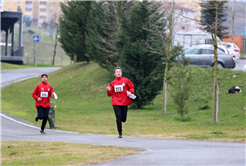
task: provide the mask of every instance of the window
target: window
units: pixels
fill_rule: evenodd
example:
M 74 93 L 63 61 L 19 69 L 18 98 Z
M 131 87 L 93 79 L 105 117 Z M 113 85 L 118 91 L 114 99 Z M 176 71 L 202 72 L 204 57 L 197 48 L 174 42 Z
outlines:
M 42 1 L 41 0 L 40 5 L 46 5 L 46 2 L 44 1 Z
M 182 30 L 185 30 L 185 28 L 186 27 L 182 26 Z
M 8 11 L 11 11 L 11 8 L 9 8 Z
M 32 2 L 33 1 L 26 1 L 26 4 L 30 4 L 31 6 Z
M 22 2 L 17 2 L 17 5 L 22 5 L 24 3 Z
M 201 49 L 190 49 L 192 50 L 187 50 L 189 51 L 185 52 L 186 55 L 191 54 L 199 54 L 200 50 Z
M 46 8 L 40 8 L 40 12 L 45 13 L 46 12 Z
M 27 12 L 31 12 L 32 10 L 32 8 L 25 8 L 26 13 Z
M 13 4 L 12 3 L 12 1 L 9 1 L 9 5 Z
M 32 15 L 26 15 L 25 14 L 26 18 L 28 18 L 32 19 Z
M 224 53 L 226 52 L 221 48 L 217 48 Z
M 46 16 L 41 16 L 38 18 L 45 20 L 46 18 Z
M 202 49 L 202 54 L 214 54 L 214 51 L 209 49 Z
M 211 39 L 205 39 L 205 44 L 213 44 L 213 40 Z

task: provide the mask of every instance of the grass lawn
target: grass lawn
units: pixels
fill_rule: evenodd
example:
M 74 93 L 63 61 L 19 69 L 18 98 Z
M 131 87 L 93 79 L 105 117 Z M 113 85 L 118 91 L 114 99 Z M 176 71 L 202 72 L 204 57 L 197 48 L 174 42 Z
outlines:
M 189 112 L 183 119 L 177 113 L 176 106 L 170 96 L 173 88 L 169 85 L 167 112 L 165 115 L 161 115 L 162 105 L 162 92 L 155 98 L 152 105 L 147 105 L 140 109 L 129 107 L 127 122 L 123 124 L 123 135 L 130 136 L 181 139 L 188 139 L 212 141 L 245 142 L 246 116 L 246 89 L 245 85 L 246 79 L 246 73 L 241 71 L 235 71 L 228 69 L 220 69 L 218 72 L 218 80 L 220 87 L 219 124 L 212 124 L 213 106 L 213 68 L 202 68 L 189 66 L 189 73 L 195 78 L 192 82 L 192 93 L 187 103 Z M 94 63 L 89 64 L 81 63 L 77 63 L 65 67 L 55 72 L 49 74 L 49 78 L 48 83 L 52 85 L 59 98 L 55 101 L 57 106 L 56 110 L 55 125 L 56 129 L 71 131 L 82 133 L 118 135 L 117 131 L 114 112 L 111 103 L 111 98 L 106 95 L 106 86 L 112 81 L 109 76 L 114 74 L 109 72 Z M 41 82 L 40 77 L 27 80 L 12 84 L 2 89 L 1 104 L 1 110 L 5 112 L 40 126 L 41 122 L 35 122 L 34 118 L 36 111 L 34 104 L 35 102 L 31 95 L 36 85 Z M 234 86 L 238 86 L 242 89 L 242 93 L 232 94 L 228 94 L 228 89 Z M 207 109 L 200 109 L 206 105 Z M 16 96 L 22 96 L 21 98 Z
M 18 65 L 7 63 L 5 63 L 1 62 L 1 70 L 4 70 L 17 69 L 30 68 L 34 66 L 24 65 Z
M 120 156 L 125 155 L 136 154 L 136 150 L 128 148 L 123 147 L 103 146 L 92 145 L 84 144 L 75 144 L 59 142 L 44 142 L 38 141 L 40 142 L 28 141 L 2 141 L 1 146 L 1 166 L 8 165 L 16 166 L 25 165 L 31 165 L 29 166 L 38 165 L 44 165 L 48 166 L 53 165 L 82 165 L 90 163 L 94 163 L 103 162 L 114 159 L 118 158 Z
M 31 68 L 34 68 L 35 66 L 35 64 L 33 63 L 29 63 L 22 65 L 18 65 L 7 63 L 5 63 L 1 62 L 1 70 L 5 70 L 16 69 Z M 62 66 L 51 65 L 41 64 L 37 64 L 36 68 L 37 67 L 60 67 Z

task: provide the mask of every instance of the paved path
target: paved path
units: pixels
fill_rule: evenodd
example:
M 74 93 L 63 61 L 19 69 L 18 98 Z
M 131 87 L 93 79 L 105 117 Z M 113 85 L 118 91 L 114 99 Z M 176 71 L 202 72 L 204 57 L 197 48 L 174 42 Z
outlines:
M 39 76 L 42 74 L 46 73 L 47 74 L 57 70 L 61 68 L 59 67 L 49 67 L 45 68 L 39 67 L 41 68 L 29 68 L 21 69 L 3 70 L 1 72 L 1 88 L 9 84 L 16 82 L 22 81 L 26 79 L 28 79 Z M 41 81 L 41 78 L 40 79 Z
M 159 139 L 155 138 L 151 138 L 129 137 L 125 136 L 121 139 L 119 139 L 114 135 L 78 134 L 80 133 L 47 129 L 45 135 L 39 133 L 39 127 L 32 125 L 32 124 L 8 115 L 2 112 L 1 114 L 2 120 L 2 128 L 1 135 L 3 141 L 35 141 L 58 142 L 81 143 L 97 145 L 107 145 L 136 148 L 144 151 L 137 155 L 129 156 L 120 158 L 120 159 L 103 164 L 92 164 L 95 165 L 106 165 L 110 166 L 123 165 L 132 165 L 136 166 L 145 165 L 190 165 L 229 165 L 234 166 L 238 165 L 245 166 L 245 144 L 241 143 L 210 142 L 205 141 L 183 140 Z

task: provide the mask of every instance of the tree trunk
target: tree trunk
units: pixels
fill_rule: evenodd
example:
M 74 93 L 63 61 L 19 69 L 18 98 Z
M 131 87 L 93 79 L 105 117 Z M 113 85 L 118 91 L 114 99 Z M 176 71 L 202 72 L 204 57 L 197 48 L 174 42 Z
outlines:
M 217 34 L 218 18 L 218 7 L 219 5 L 217 0 L 215 3 L 216 16 L 215 20 L 214 33 L 213 39 L 214 45 L 214 84 L 213 101 L 213 121 L 211 122 L 216 123 L 216 116 L 217 100 L 217 78 L 218 70 L 217 66 L 218 62 L 217 45 Z
M 55 63 L 56 49 L 57 48 L 58 38 L 57 40 L 58 36 L 58 31 L 59 27 L 57 26 L 56 32 L 55 39 L 54 51 L 52 65 L 56 64 Z
M 172 10 L 169 14 L 169 29 L 168 40 L 167 44 L 168 42 L 166 53 L 166 63 L 164 76 L 163 85 L 163 101 L 162 110 L 162 114 L 166 114 L 166 104 L 167 106 L 166 100 L 167 102 L 166 97 L 168 97 L 164 94 L 166 94 L 165 82 L 167 81 L 167 77 L 168 65 L 169 55 L 172 39 L 173 22 L 173 3 L 172 6 Z

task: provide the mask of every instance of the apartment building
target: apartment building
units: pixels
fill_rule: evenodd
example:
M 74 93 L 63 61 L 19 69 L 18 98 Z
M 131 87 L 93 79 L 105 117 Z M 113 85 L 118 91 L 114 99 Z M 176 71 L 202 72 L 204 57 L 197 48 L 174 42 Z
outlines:
M 201 18 L 201 6 L 198 4 L 202 2 L 201 0 L 154 0 L 157 2 L 163 2 L 163 3 L 167 2 L 171 3 L 174 2 L 174 3 L 187 9 L 188 10 L 194 11 L 195 12 L 195 16 L 194 19 L 196 20 L 200 20 Z M 195 21 L 195 24 L 198 25 L 198 21 Z
M 6 0 L 4 2 L 4 11 L 14 11 L 14 12 L 18 11 L 18 8 L 21 9 L 22 14 L 23 12 L 23 17 L 25 16 L 30 18 L 32 21 L 32 26 L 39 27 L 40 27 L 43 22 L 44 22 L 48 23 L 54 16 L 55 13 L 59 13 L 61 12 L 60 5 L 60 1 L 54 0 L 55 1 L 47 0 L 10 0 L 6 1 Z

